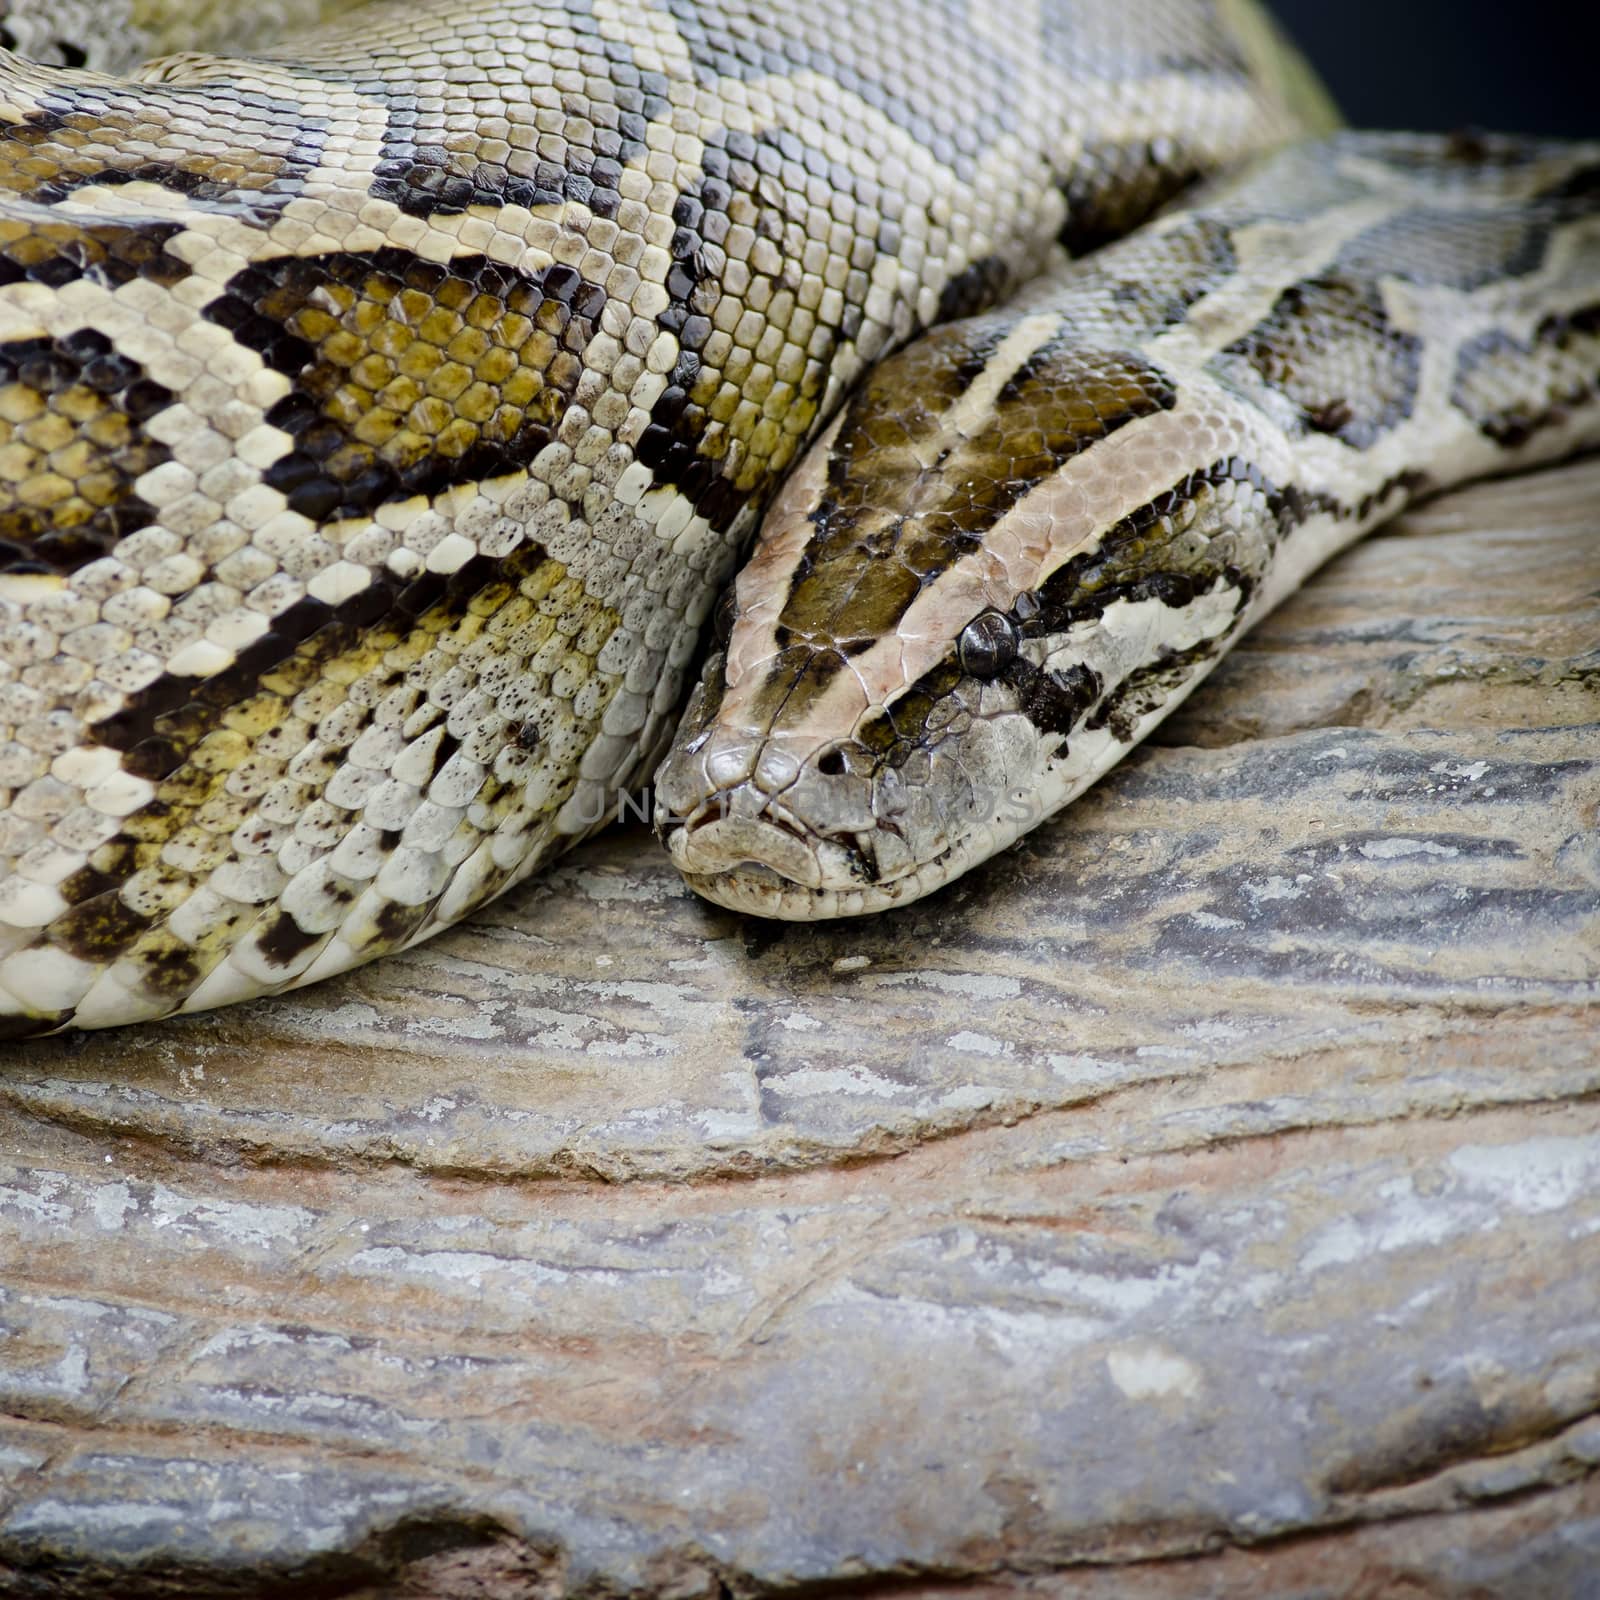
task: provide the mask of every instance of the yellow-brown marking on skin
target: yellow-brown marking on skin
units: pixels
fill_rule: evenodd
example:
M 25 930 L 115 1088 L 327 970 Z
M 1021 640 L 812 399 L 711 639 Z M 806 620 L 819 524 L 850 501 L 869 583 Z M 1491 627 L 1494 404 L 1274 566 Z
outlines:
M 86 107 L 65 112 L 41 109 L 15 123 L 0 141 L 0 190 L 25 198 L 53 199 L 73 188 L 99 180 L 138 177 L 219 196 L 228 192 L 257 193 L 266 191 L 294 165 L 270 147 L 277 140 L 255 145 L 229 135 L 227 105 L 198 91 L 146 88 L 139 103 L 113 85 L 97 86 L 99 91 Z M 152 137 L 152 124 L 197 118 L 206 122 L 207 149 L 195 151 L 172 139 L 158 145 Z M 62 74 L 62 93 L 72 88 L 69 74 Z M 231 108 L 235 117 L 247 109 L 236 101 Z M 252 108 L 256 117 L 266 117 L 266 111 Z
M 205 313 L 292 380 L 296 389 L 267 416 L 294 438 L 289 453 L 266 470 L 264 481 L 286 494 L 290 508 L 314 519 L 372 513 L 381 504 L 523 469 L 551 437 L 577 391 L 587 348 L 606 302 L 605 292 L 562 265 L 525 275 L 478 257 L 457 258 L 448 270 L 391 247 L 369 254 L 287 260 L 239 274 Z
M 155 719 L 155 735 L 178 763 L 156 782 L 155 799 L 126 819 L 117 837 L 94 852 L 87 867 L 61 885 L 64 897 L 77 903 L 52 926 L 48 940 L 76 958 L 94 965 L 133 963 L 149 996 L 178 1002 L 214 970 L 261 917 L 276 916 L 275 901 L 231 908 L 194 944 L 174 935 L 166 919 L 222 865 L 240 859 L 235 831 L 253 823 L 261 796 L 282 780 L 318 721 L 347 707 L 349 687 L 362 683 L 362 704 L 375 705 L 427 660 L 451 664 L 491 630 L 524 663 L 561 631 L 561 621 L 582 615 L 586 623 L 568 649 L 600 646 L 619 622 L 618 613 L 588 596 L 559 562 L 528 546 L 504 563 L 504 574 L 472 595 L 442 600 L 408 627 L 382 622 L 350 642 L 350 629 L 329 625 L 260 677 L 256 690 L 216 713 L 202 703 L 207 680 L 194 680 L 195 701 Z M 346 748 L 370 723 L 370 710 L 323 762 L 297 764 L 301 811 L 325 805 L 325 788 L 344 764 Z M 474 798 L 475 833 L 486 836 L 518 806 L 521 788 L 490 768 Z M 396 907 L 366 933 L 374 954 L 404 946 L 432 914 L 432 904 Z M 409 720 L 417 738 L 444 726 L 449 715 L 423 692 Z M 578 782 L 575 770 L 553 793 L 541 816 L 552 819 Z M 485 880 L 484 900 L 511 880 L 514 865 Z M 371 880 L 350 880 L 348 900 L 352 906 Z M 447 736 L 438 758 L 439 766 L 458 743 Z M 512 744 L 519 718 L 507 718 L 505 740 Z M 607 693 L 593 714 L 597 726 L 611 697 Z M 284 742 L 285 728 L 299 728 L 298 742 Z
M 143 430 L 142 420 L 172 402 L 171 392 L 147 379 L 139 364 L 116 353 L 104 337 L 89 328 L 62 339 L 41 338 L 0 343 L 0 569 L 39 562 L 58 572 L 69 572 L 109 552 L 117 540 L 151 520 L 152 510 L 134 493 L 139 476 L 171 458 L 166 446 Z
M 817 530 L 780 618 L 780 627 L 797 640 L 839 646 L 838 619 L 846 605 L 871 636 L 891 632 L 915 597 L 959 556 L 977 547 L 998 518 L 1062 464 L 1137 418 L 1171 406 L 1174 396 L 1163 378 L 1139 358 L 1116 351 L 1053 352 L 1034 339 L 1031 357 L 1015 364 L 994 390 L 993 403 L 974 406 L 952 426 L 923 397 L 949 387 L 950 368 L 963 360 L 968 340 L 936 333 L 883 367 L 861 404 L 849 411 L 833 445 L 828 492 L 812 518 Z
M 1008 512 L 1065 463 L 1127 424 L 1171 406 L 1175 397 L 1163 375 L 1138 358 L 1118 350 L 1078 352 L 1051 342 L 1061 325 L 1053 316 L 1027 318 L 996 340 L 988 318 L 942 330 L 886 364 L 845 418 L 830 447 L 827 488 L 810 519 L 816 534 L 799 556 L 792 585 L 770 636 L 776 650 L 759 706 L 797 719 L 872 641 L 893 636 L 905 617 L 960 559 L 976 551 Z

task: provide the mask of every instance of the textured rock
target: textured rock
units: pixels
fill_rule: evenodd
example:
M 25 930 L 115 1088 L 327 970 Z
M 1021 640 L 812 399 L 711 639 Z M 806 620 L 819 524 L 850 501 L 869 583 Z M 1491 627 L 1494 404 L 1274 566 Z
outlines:
M 295 1593 L 715 1595 L 849 1580 L 860 1590 L 1109 1596 L 1591 1594 L 1600 1551 L 1600 462 L 1443 500 L 1346 556 L 1258 631 L 1162 738 L 1023 846 L 934 900 L 872 922 L 807 929 L 749 923 L 687 897 L 643 834 L 618 834 L 428 947 L 304 994 L 149 1028 L 8 1047 L 0 1097 L 0 1585 L 26 1593 Z

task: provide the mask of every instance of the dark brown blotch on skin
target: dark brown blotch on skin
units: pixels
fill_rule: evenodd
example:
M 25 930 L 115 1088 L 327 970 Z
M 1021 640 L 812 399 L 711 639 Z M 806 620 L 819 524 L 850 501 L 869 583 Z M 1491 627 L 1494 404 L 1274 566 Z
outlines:
M 50 929 L 50 941 L 75 958 L 91 965 L 103 965 L 117 958 L 139 936 L 151 927 L 151 919 L 134 912 L 113 891 L 101 894 L 72 907 L 55 920 Z
M 264 959 L 270 963 L 288 969 L 301 956 L 328 937 L 328 935 L 304 932 L 288 913 L 279 909 L 256 936 L 257 948 Z
M 1521 447 L 1541 432 L 1568 419 L 1574 411 L 1600 400 L 1600 317 L 1599 303 L 1541 321 L 1531 342 L 1523 342 L 1499 330 L 1491 330 L 1462 345 L 1451 394 L 1452 404 L 1470 419 L 1482 434 L 1509 450 Z M 1576 354 L 1590 346 L 1587 364 L 1580 359 L 1578 375 L 1561 384 L 1550 361 L 1551 353 Z
M 143 365 L 119 353 L 105 335 L 87 327 L 62 336 L 21 339 L 0 344 L 0 446 L 7 466 L 0 478 L 0 572 L 68 574 L 109 553 L 121 539 L 153 521 L 153 509 L 133 491 L 138 477 L 171 459 L 169 449 L 145 430 L 145 422 L 172 404 L 173 393 L 149 379 Z
M 1355 279 L 1390 277 L 1421 285 L 1444 285 L 1467 293 L 1495 281 L 1530 274 L 1543 266 L 1557 208 L 1547 206 L 1518 212 L 1450 210 L 1439 207 L 1420 208 L 1383 220 L 1345 245 L 1339 253 L 1339 268 Z
M 833 447 L 825 496 L 811 515 L 817 533 L 799 564 L 778 624 L 785 649 L 773 666 L 761 704 L 796 714 L 834 678 L 849 657 L 843 643 L 891 635 L 924 589 L 976 548 L 1019 501 L 1076 455 L 1130 423 L 1175 405 L 1176 392 L 1162 371 L 1128 351 L 1078 348 L 1070 329 L 1045 344 L 1006 381 L 980 427 L 970 436 L 949 434 L 945 420 L 1014 323 L 1008 318 L 985 318 L 939 331 L 882 367 L 848 411 Z
M 586 350 L 606 304 L 606 291 L 559 262 L 525 274 L 478 256 L 434 264 L 395 247 L 375 251 L 283 260 L 244 268 L 203 314 L 294 382 L 294 390 L 269 411 L 267 420 L 294 440 L 289 452 L 265 471 L 263 480 L 284 494 L 291 508 L 316 522 L 368 515 L 385 503 L 519 471 L 550 442 L 577 389 Z
M 1282 394 L 1297 408 L 1304 430 L 1328 433 L 1355 449 L 1365 449 L 1410 414 L 1415 400 L 1421 359 L 1421 338 L 1393 327 L 1376 286 L 1332 273 L 1289 286 L 1260 324 L 1221 354 L 1245 362 L 1266 385 Z
M 1207 164 L 1173 140 L 1164 139 L 1126 142 L 1089 142 L 1061 187 L 1068 215 L 1058 235 L 1058 243 L 1076 258 L 1123 237 L 1197 180 Z
M 1180 225 L 1149 230 L 1123 246 L 1116 254 L 1082 269 L 1099 280 L 1108 311 L 1135 336 L 1145 337 L 1181 322 L 1193 306 L 1231 279 L 1237 263 L 1229 226 L 1216 218 L 1199 215 L 1185 218 Z
M 210 964 L 203 963 L 197 951 L 168 932 L 159 929 L 143 936 L 132 954 L 139 973 L 140 987 L 150 998 L 177 1004 L 187 997 L 220 961 L 226 948 L 218 944 Z
M 384 905 L 375 918 L 376 937 L 373 942 L 380 949 L 395 949 L 407 942 L 426 922 L 433 912 L 432 901 L 416 906 L 407 906 L 391 901 Z
M 1222 637 L 1201 640 L 1184 650 L 1163 650 L 1157 660 L 1134 670 L 1095 709 L 1085 724 L 1092 729 L 1106 727 L 1119 742 L 1132 743 L 1139 720 L 1164 703 L 1199 670 L 1225 652 L 1233 629 L 1232 625 Z M 1243 613 L 1245 596 L 1241 598 L 1234 625 Z

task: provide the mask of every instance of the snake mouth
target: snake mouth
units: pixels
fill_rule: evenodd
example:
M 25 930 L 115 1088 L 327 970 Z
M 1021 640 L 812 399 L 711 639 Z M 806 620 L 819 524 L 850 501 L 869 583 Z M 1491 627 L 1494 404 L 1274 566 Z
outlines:
M 713 878 L 736 873 L 743 875 L 761 874 L 773 882 L 785 883 L 809 890 L 819 890 L 825 882 L 819 848 L 826 844 L 771 813 L 753 817 L 731 815 L 710 803 L 697 814 L 672 827 L 664 838 L 672 859 L 679 871 L 692 878 Z
M 849 845 L 799 840 L 784 827 L 739 819 L 711 819 L 691 829 L 678 829 L 667 837 L 667 847 L 685 883 L 704 900 L 751 917 L 769 917 L 778 922 L 819 922 L 879 913 L 921 897 L 947 879 L 941 863 L 900 877 L 873 881 L 859 873 L 860 852 Z M 828 883 L 821 876 L 828 857 L 835 853 L 859 864 L 851 878 L 839 873 Z
M 711 797 L 686 818 L 668 820 L 657 828 L 677 869 L 693 881 L 739 878 L 813 896 L 870 888 L 888 877 L 875 847 L 882 823 L 862 833 L 826 834 L 806 825 L 768 798 L 757 813 L 729 804 L 727 795 Z
M 760 815 L 729 815 L 723 795 L 705 802 L 689 816 L 669 819 L 657 828 L 679 873 L 699 896 L 730 910 L 779 920 L 810 921 L 850 917 L 882 911 L 923 895 L 945 878 L 944 863 L 907 863 L 894 872 L 876 857 L 881 834 L 896 835 L 893 825 L 879 822 L 869 835 L 824 836 L 787 817 L 770 802 Z

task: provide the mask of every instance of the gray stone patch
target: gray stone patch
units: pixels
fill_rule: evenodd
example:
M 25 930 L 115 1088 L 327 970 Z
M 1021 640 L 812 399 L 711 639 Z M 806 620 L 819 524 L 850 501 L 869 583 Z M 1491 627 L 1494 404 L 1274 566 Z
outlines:
M 928 902 L 873 921 L 803 929 L 746 921 L 689 897 L 642 833 L 606 837 L 442 938 L 305 993 L 117 1034 L 67 1035 L 9 1049 L 0 1078 L 0 1590 L 19 1595 L 734 1596 L 832 1592 L 1176 1600 L 1377 1594 L 1589 1596 L 1600 1559 L 1600 737 L 1600 464 L 1441 500 L 1348 554 L 1262 625 L 1154 743 L 1016 849 Z

